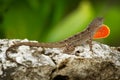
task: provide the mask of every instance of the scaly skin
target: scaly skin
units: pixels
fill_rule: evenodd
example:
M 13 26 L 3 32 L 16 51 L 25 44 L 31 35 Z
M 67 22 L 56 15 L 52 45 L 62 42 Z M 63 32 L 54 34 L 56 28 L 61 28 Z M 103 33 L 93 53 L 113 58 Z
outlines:
M 64 52 L 67 52 L 65 53 L 73 51 L 75 48 L 75 47 L 85 43 L 87 41 L 89 41 L 91 43 L 88 44 L 90 44 L 90 49 L 92 48 L 91 42 L 92 40 L 93 36 L 98 29 L 100 28 L 103 23 L 103 18 L 95 18 L 88 26 L 85 30 L 77 34 L 72 36 L 73 37 L 69 37 L 69 38 L 59 42 L 47 43 L 42 43 L 28 42 L 22 42 L 16 43 L 8 48 L 6 52 L 10 50 L 15 47 L 17 47 L 23 45 L 34 47 L 38 47 L 49 48 L 64 48 Z

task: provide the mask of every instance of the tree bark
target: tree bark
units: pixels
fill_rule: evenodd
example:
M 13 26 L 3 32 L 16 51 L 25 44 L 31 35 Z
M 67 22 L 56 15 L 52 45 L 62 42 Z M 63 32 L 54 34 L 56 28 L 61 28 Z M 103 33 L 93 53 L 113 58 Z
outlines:
M 120 48 L 118 47 L 111 47 L 107 45 L 92 41 L 92 50 L 94 51 L 90 51 L 89 46 L 87 43 L 76 47 L 74 51 L 68 54 L 62 52 L 64 48 L 50 48 L 32 47 L 23 45 L 18 47 L 16 47 L 7 52 L 7 54 L 6 55 L 6 50 L 12 45 L 14 45 L 14 43 L 21 42 L 30 42 L 27 40 L 13 40 L 1 39 L 0 42 L 0 80 L 120 80 Z

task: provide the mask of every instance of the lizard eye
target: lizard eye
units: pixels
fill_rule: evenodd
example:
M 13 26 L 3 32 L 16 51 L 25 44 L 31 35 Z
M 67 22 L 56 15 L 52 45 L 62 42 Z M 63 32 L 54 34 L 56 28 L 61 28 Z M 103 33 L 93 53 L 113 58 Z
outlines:
M 90 27 L 88 27 L 87 29 L 89 32 L 90 28 Z

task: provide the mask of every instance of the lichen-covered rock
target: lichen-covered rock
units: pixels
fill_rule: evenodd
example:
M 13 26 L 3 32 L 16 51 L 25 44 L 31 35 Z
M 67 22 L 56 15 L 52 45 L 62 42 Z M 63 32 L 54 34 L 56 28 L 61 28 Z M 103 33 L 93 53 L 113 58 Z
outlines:
M 120 48 L 114 47 L 110 47 L 107 45 L 96 42 L 93 42 L 92 44 L 93 48 L 92 46 L 93 51 L 90 51 L 89 45 L 88 44 L 84 44 L 76 47 L 75 49 L 76 50 L 71 53 L 63 53 L 63 48 L 50 48 L 32 47 L 23 45 L 12 49 L 6 53 L 6 50 L 12 45 L 13 45 L 18 42 L 29 42 L 27 39 L 23 40 L 16 40 L 18 39 L 12 40 L 11 40 L 4 39 L 0 40 L 0 80 L 120 80 Z M 34 42 L 38 42 L 36 41 L 31 41 Z

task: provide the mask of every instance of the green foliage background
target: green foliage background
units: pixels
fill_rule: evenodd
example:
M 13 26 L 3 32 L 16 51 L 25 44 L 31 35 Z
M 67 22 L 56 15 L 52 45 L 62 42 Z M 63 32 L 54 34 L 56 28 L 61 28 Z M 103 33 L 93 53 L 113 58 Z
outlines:
M 89 24 L 92 19 L 98 16 L 103 16 L 105 19 L 104 24 L 108 25 L 110 27 L 111 31 L 111 33 L 109 37 L 104 39 L 100 39 L 99 41 L 114 46 L 120 46 L 120 22 L 119 24 L 120 18 L 120 7 L 119 0 L 94 0 L 0 0 L 0 38 L 15 39 L 22 39 L 26 38 L 32 40 L 37 40 L 41 42 L 53 42 L 62 40 L 76 33 L 81 31 Z

